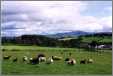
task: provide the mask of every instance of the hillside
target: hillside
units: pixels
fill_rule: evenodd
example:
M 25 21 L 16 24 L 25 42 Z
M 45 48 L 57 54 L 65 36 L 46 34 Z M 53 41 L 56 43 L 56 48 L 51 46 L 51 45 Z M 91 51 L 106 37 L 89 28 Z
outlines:
M 58 38 L 71 37 L 75 37 L 83 35 L 87 35 L 92 34 L 92 33 L 81 31 L 74 31 L 70 32 L 60 33 L 49 35 L 46 36 L 53 38 Z
M 73 31 L 71 32 L 59 33 L 50 35 L 46 35 L 47 37 L 60 39 L 65 38 L 74 38 L 80 36 L 90 36 L 88 37 L 93 36 L 99 36 L 97 37 L 102 36 L 112 36 L 112 32 L 102 32 L 94 33 L 96 32 L 91 32 L 77 31 Z
M 81 46 L 85 44 L 86 45 L 87 45 L 93 41 L 97 41 L 98 44 L 107 44 L 112 45 L 112 34 L 110 33 L 93 33 L 95 34 L 80 35 L 81 36 L 71 37 L 57 38 L 53 38 L 42 35 L 24 35 L 17 37 L 9 38 L 11 37 L 2 37 L 2 44 L 7 44 L 5 45 L 9 44 L 13 44 L 26 45 L 36 45 L 40 46 L 53 47 L 66 47 L 70 48 L 69 47 L 73 48 Z
M 91 33 L 93 34 L 89 33 L 88 35 L 88 33 L 85 35 L 86 34 L 82 35 L 81 35 L 77 37 L 65 37 L 58 40 L 65 40 L 78 39 L 76 38 L 80 37 L 82 38 L 82 42 L 91 42 L 92 40 L 96 40 L 100 42 L 109 42 L 107 43 L 112 42 L 112 33 L 110 32 L 101 32 L 103 33 L 100 32 L 98 33 Z
M 35 45 L 48 46 L 56 46 L 57 40 L 52 38 L 47 37 L 42 35 L 21 35 L 23 36 L 15 37 L 2 37 L 2 43 L 5 44 L 17 44 L 30 45 Z

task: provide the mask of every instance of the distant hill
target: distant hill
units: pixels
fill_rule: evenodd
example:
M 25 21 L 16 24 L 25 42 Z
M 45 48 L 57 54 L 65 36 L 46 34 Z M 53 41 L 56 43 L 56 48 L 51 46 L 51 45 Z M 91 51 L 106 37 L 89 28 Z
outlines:
M 55 34 L 51 35 L 47 35 L 48 37 L 55 38 L 59 38 L 70 37 L 74 37 L 84 35 L 88 35 L 93 33 L 88 32 L 78 31 L 71 31 L 73 32 L 60 33 Z
M 99 33 L 94 33 L 85 35 L 83 35 L 87 37 L 87 36 L 91 37 L 89 36 L 96 36 L 100 37 L 104 36 L 108 36 L 112 37 L 112 32 L 97 32 Z
M 93 36 L 91 35 L 98 36 L 103 36 L 101 35 L 108 36 L 112 36 L 112 32 L 102 32 L 94 33 L 96 32 L 91 32 L 77 31 L 71 31 L 73 32 L 60 33 L 50 35 L 46 35 L 47 37 L 56 38 L 60 38 L 61 39 L 66 37 L 71 38 L 81 36 Z

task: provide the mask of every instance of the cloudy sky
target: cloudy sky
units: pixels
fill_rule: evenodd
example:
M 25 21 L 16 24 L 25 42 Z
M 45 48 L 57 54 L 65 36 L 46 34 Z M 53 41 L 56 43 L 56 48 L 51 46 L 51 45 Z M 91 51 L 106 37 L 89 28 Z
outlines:
M 95 32 L 111 32 L 112 30 L 112 1 L 2 1 L 2 22 L 1 26 L 2 32 L 1 30 L 2 36 L 18 36 L 24 34 L 51 34 L 67 32 L 74 31 L 78 31 Z

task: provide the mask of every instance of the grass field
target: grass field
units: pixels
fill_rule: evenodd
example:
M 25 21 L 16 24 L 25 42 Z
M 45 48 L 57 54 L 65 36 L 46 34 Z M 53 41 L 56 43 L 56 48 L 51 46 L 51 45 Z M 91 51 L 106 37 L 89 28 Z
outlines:
M 26 74 L 24 75 L 29 74 L 30 75 L 39 74 L 81 74 L 79 75 L 83 74 L 87 75 L 88 74 L 102 74 L 100 75 L 106 74 L 110 74 L 111 76 L 112 72 L 112 53 L 110 52 L 102 52 L 101 54 L 97 52 L 88 52 L 86 49 L 86 51 L 82 49 L 81 50 L 74 48 L 55 48 L 47 47 L 31 46 L 18 46 L 11 45 L 7 46 L 2 46 L 2 49 L 6 49 L 7 50 L 3 51 L 3 56 L 6 55 L 12 55 L 12 58 L 10 60 L 3 60 L 2 65 L 2 74 L 15 75 L 13 74 L 19 75 Z M 38 56 L 36 55 L 40 53 L 44 53 L 47 57 L 47 58 L 53 55 L 55 55 L 63 57 L 63 59 L 59 61 L 54 61 L 54 63 L 49 65 L 44 63 L 43 61 L 41 64 L 34 65 L 28 64 L 26 64 L 22 62 L 22 58 L 25 54 L 26 55 L 29 57 L 33 57 Z M 76 59 L 77 62 L 78 63 L 72 66 L 68 65 L 64 62 L 64 58 L 69 57 L 69 52 L 73 53 L 72 54 L 72 57 Z M 94 63 L 90 64 L 81 64 L 79 63 L 81 59 L 83 59 L 84 58 L 92 58 L 94 61 Z M 18 62 L 12 62 L 12 59 L 13 57 L 17 57 L 19 59 Z M 63 54 L 60 53 L 63 52 Z
M 90 42 L 94 40 L 99 40 L 99 42 L 106 42 L 104 43 L 108 42 L 106 43 L 111 42 L 112 42 L 112 37 L 103 37 L 105 38 L 99 37 L 83 37 L 83 40 L 81 41 L 86 42 Z

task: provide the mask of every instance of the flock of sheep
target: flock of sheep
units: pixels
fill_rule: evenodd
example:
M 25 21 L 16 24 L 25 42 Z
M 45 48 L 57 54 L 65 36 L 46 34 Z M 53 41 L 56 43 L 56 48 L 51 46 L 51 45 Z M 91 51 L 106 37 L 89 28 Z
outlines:
M 45 58 L 47 57 L 43 54 L 38 54 L 38 56 L 33 58 L 30 58 L 26 56 L 23 56 L 22 61 L 26 63 L 33 64 L 40 64 L 41 62 L 45 62 L 47 64 L 51 64 L 55 62 L 53 61 L 58 61 L 64 59 L 62 57 L 56 56 L 52 56 L 48 58 Z M 77 63 L 76 60 L 76 59 L 69 57 L 70 58 L 65 58 L 64 60 L 66 64 L 73 65 Z M 81 59 L 79 63 L 82 64 L 87 64 L 95 62 L 92 60 L 94 59 L 83 59 L 82 61 Z M 6 60 L 10 59 L 12 57 L 10 56 L 3 56 L 3 59 Z M 17 56 L 16 58 L 13 58 L 12 60 L 13 62 L 17 62 L 18 60 Z M 68 54 L 71 55 L 71 53 Z

